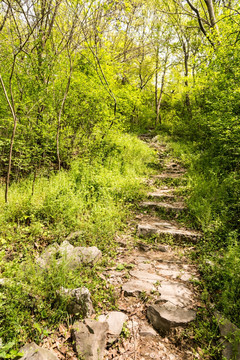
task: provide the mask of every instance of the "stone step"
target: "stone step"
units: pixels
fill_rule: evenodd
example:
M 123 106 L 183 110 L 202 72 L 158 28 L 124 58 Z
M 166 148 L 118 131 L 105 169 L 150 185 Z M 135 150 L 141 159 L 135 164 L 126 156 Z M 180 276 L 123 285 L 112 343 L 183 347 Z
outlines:
M 177 202 L 179 203 L 170 203 L 158 202 L 150 201 L 146 201 L 141 203 L 140 202 L 140 206 L 146 208 L 157 210 L 161 210 L 165 212 L 166 213 L 179 213 L 186 209 L 186 208 L 183 203 Z
M 165 172 L 161 174 L 151 175 L 151 178 L 156 179 L 170 179 L 181 178 L 183 176 L 184 172 Z
M 167 171 L 180 172 L 184 172 L 184 170 L 180 164 L 172 162 L 171 162 L 167 164 L 166 163 L 165 167 Z
M 161 199 L 162 198 L 167 198 L 171 199 L 175 197 L 174 193 L 175 189 L 174 188 L 170 188 L 168 189 L 161 189 L 157 191 L 153 192 L 149 192 L 148 195 L 149 198 Z
M 137 230 L 138 236 L 143 237 L 150 237 L 156 235 L 154 236 L 161 237 L 166 237 L 170 236 L 174 238 L 174 240 L 181 241 L 189 241 L 196 242 L 200 239 L 201 235 L 199 232 L 192 230 L 186 230 L 188 229 L 178 227 L 176 224 L 170 222 L 158 221 L 152 221 L 150 218 L 148 221 L 146 220 L 139 224 L 138 223 Z

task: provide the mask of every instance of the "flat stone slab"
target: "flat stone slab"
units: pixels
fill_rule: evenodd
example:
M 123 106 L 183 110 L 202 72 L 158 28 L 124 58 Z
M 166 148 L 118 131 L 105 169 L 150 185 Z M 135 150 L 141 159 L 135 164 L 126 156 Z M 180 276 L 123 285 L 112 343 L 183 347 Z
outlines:
M 130 270 L 130 275 L 136 278 L 141 281 L 145 281 L 149 282 L 153 284 L 160 281 L 164 280 L 164 278 L 160 276 L 155 273 L 151 273 L 146 271 L 140 270 L 132 270 L 131 272 Z
M 167 303 L 162 305 L 150 305 L 147 310 L 147 316 L 149 320 L 155 329 L 163 333 L 168 332 L 172 328 L 180 326 L 185 326 L 191 321 L 195 320 L 196 315 L 196 311 L 180 308 L 170 303 Z
M 89 319 L 85 319 L 84 322 L 78 321 L 80 322 L 75 322 L 71 331 L 72 335 L 74 349 L 79 357 L 85 360 L 102 360 L 103 358 L 106 345 L 107 338 L 107 334 L 109 327 L 107 322 L 100 322 L 95 320 Z
M 138 269 L 141 270 L 147 271 L 148 270 L 152 270 L 153 268 L 151 264 L 147 263 L 139 263 L 138 265 Z
M 137 231 L 139 236 L 143 237 L 147 237 L 155 235 L 159 237 L 164 236 L 162 237 L 171 236 L 176 240 L 180 241 L 184 241 L 189 240 L 193 242 L 197 242 L 198 239 L 200 239 L 201 235 L 200 233 L 192 230 L 185 230 L 187 229 L 177 227 L 176 225 L 169 222 L 165 222 L 161 221 L 158 222 L 152 221 L 149 218 L 149 222 L 146 221 L 142 223 L 138 224 Z
M 40 347 L 35 343 L 34 342 L 27 344 L 21 348 L 19 352 L 25 354 L 18 360 L 58 360 L 58 358 L 54 353 L 49 350 Z
M 195 278 L 192 274 L 188 272 L 184 269 L 178 268 L 180 267 L 174 264 L 164 263 L 161 264 L 159 264 L 155 265 L 155 267 L 158 271 L 160 275 L 164 276 L 168 276 L 173 278 L 174 279 L 178 278 L 184 281 L 187 281 L 193 278 Z
M 194 296 L 192 292 L 188 289 L 186 285 L 178 282 L 168 281 L 163 281 L 159 287 L 158 286 L 158 290 L 160 294 L 160 300 L 166 301 L 180 307 L 185 307 L 191 304 L 193 300 Z
M 137 279 L 133 279 L 123 284 L 122 289 L 124 293 L 125 296 L 133 296 L 137 297 L 138 296 L 143 292 L 150 294 L 152 290 L 153 291 L 156 290 L 156 287 L 151 283 L 147 281 L 142 281 Z
M 169 203 L 159 202 L 148 201 L 140 203 L 140 207 L 141 206 L 145 208 L 149 208 L 157 210 L 163 210 L 167 212 L 180 212 L 186 209 L 186 208 L 183 203 L 177 202 L 179 203 Z
M 107 322 L 109 327 L 108 332 L 109 336 L 108 337 L 108 342 L 111 343 L 115 341 L 119 336 L 121 334 L 124 323 L 127 321 L 128 317 L 125 313 L 117 311 L 113 311 L 105 315 L 100 315 L 98 320 L 101 322 Z

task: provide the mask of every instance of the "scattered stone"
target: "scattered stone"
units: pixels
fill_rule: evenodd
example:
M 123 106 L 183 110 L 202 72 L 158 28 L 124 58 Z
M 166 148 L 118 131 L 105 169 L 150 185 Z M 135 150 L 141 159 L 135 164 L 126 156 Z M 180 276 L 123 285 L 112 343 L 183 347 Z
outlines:
M 160 300 L 170 302 L 176 306 L 183 307 L 187 306 L 191 304 L 193 300 L 193 293 L 183 284 L 178 282 L 168 281 L 164 281 L 160 283 L 162 284 L 158 287 L 158 290 L 160 294 Z
M 67 289 L 62 287 L 60 291 L 59 292 L 60 296 L 63 296 L 68 297 L 69 301 L 67 308 L 68 313 L 75 316 L 77 318 L 83 318 L 90 317 L 94 312 L 93 305 L 91 299 L 91 295 L 88 289 L 85 287 L 73 289 Z
M 157 336 L 157 332 L 150 326 L 145 324 L 143 325 L 142 325 L 139 332 L 140 336 L 145 337 L 150 336 L 152 337 Z
M 227 319 L 222 316 L 219 312 L 215 312 L 215 316 L 218 322 L 220 332 L 222 339 L 221 343 L 225 346 L 222 352 L 223 357 L 227 359 L 228 360 L 234 359 L 239 360 L 240 358 L 240 330 L 237 326 L 232 323 Z
M 73 269 L 77 267 L 82 264 L 89 264 L 87 263 L 93 264 L 97 262 L 101 258 L 102 254 L 100 250 L 96 246 L 90 247 L 75 247 L 65 240 L 60 246 L 56 243 L 47 247 L 47 248 L 37 260 L 37 263 L 43 268 L 49 267 L 51 261 L 54 257 L 59 265 L 64 260 L 69 268 Z
M 147 251 L 151 250 L 151 246 L 148 244 L 142 242 L 138 242 L 137 244 L 140 251 L 149 252 Z
M 145 282 L 145 281 L 149 282 L 153 284 L 160 281 L 165 280 L 162 277 L 154 273 L 151 273 L 146 271 L 136 270 L 132 270 L 131 272 L 130 270 L 130 275 L 136 278 L 141 281 Z
M 168 252 L 169 250 L 169 246 L 167 245 L 159 245 L 157 246 L 157 250 L 158 250 L 162 252 Z
M 49 350 L 47 350 L 43 348 L 40 347 L 33 342 L 29 344 L 27 344 L 21 348 L 19 352 L 24 354 L 23 357 L 20 358 L 20 360 L 58 360 L 57 356 Z
M 161 333 L 166 333 L 172 328 L 180 326 L 184 326 L 195 319 L 196 313 L 192 310 L 180 308 L 168 302 L 162 305 L 150 305 L 147 310 L 147 316 L 153 327 Z
M 151 283 L 146 281 L 137 280 L 133 279 L 123 284 L 122 289 L 124 293 L 125 296 L 135 296 L 135 297 L 139 296 L 142 292 L 151 293 L 151 291 L 152 291 L 156 290 L 155 286 Z
M 113 311 L 105 315 L 103 315 L 99 316 L 99 321 L 102 322 L 107 322 L 109 327 L 108 334 L 109 334 L 108 339 L 108 343 L 113 343 L 119 336 L 120 335 L 124 324 L 128 318 L 128 317 L 125 313 L 117 311 Z
M 105 347 L 106 347 L 107 334 L 108 330 L 108 322 L 99 322 L 95 320 L 89 319 L 85 319 L 84 322 L 76 322 L 73 326 L 72 331 L 72 335 L 73 345 L 76 352 L 79 357 L 85 360 L 99 360 L 103 359 Z

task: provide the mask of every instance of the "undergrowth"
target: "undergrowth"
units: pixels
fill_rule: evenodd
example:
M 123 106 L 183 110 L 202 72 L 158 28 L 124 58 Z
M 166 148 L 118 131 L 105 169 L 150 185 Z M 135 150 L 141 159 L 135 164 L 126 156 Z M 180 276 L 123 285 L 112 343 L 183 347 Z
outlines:
M 105 268 L 109 260 L 110 256 L 114 256 L 116 247 L 114 235 L 125 227 L 125 220 L 129 213 L 132 202 L 142 196 L 144 192 L 144 186 L 142 182 L 143 175 L 148 172 L 147 165 L 155 161 L 154 152 L 134 136 L 117 133 L 112 133 L 89 147 L 89 153 L 72 161 L 70 171 L 63 170 L 58 173 L 50 173 L 46 175 L 38 175 L 35 182 L 31 176 L 11 185 L 8 204 L 4 204 L 4 188 L 0 188 L 0 277 L 2 278 L 0 286 L 0 336 L 5 350 L 0 354 L 4 358 L 9 358 L 22 344 L 31 339 L 38 343 L 54 329 L 61 322 L 70 322 L 74 320 L 66 312 L 66 301 L 57 297 L 57 290 L 62 286 L 66 288 L 73 288 L 85 286 L 90 290 L 95 311 L 99 312 L 106 307 L 110 309 L 115 307 L 114 289 L 109 286 L 99 275 L 101 270 Z M 102 261 L 93 266 L 83 265 L 75 270 L 69 270 L 64 263 L 60 265 L 53 262 L 49 268 L 44 270 L 36 266 L 35 260 L 49 244 L 56 242 L 60 244 L 70 234 L 77 231 L 78 237 L 72 237 L 71 244 L 77 246 L 97 246 L 103 253 Z

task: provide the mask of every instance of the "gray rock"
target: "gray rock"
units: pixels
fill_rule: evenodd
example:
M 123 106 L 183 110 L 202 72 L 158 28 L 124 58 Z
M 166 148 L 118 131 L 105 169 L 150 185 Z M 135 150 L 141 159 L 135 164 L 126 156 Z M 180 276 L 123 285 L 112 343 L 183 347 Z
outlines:
M 167 245 L 159 245 L 157 246 L 157 250 L 158 250 L 162 252 L 168 252 L 169 250 L 169 246 Z
M 145 281 L 155 284 L 154 283 L 164 280 L 164 278 L 154 273 L 151 273 L 146 271 L 136 270 L 132 270 L 131 272 L 130 270 L 130 275 L 137 278 L 138 280 L 146 282 Z
M 122 312 L 114 311 L 113 311 L 105 315 L 103 315 L 99 316 L 99 321 L 102 322 L 107 322 L 109 326 L 108 334 L 109 334 L 108 338 L 108 342 L 111 343 L 115 341 L 119 336 L 120 335 L 124 324 L 128 318 L 128 316 Z
M 161 281 L 161 286 L 157 287 L 160 294 L 160 300 L 167 301 L 168 301 L 177 306 L 184 307 L 189 305 L 192 303 L 194 295 L 193 294 L 187 287 L 187 286 L 178 282 L 168 281 L 163 281 L 162 283 Z
M 162 305 L 150 305 L 147 310 L 147 316 L 149 320 L 156 330 L 163 333 L 167 332 L 172 328 L 180 326 L 184 326 L 195 319 L 196 313 L 192 310 L 184 309 L 176 306 L 168 302 Z
M 94 312 L 93 305 L 91 299 L 91 295 L 88 289 L 84 287 L 80 288 L 72 289 L 61 288 L 59 292 L 59 296 L 66 297 L 70 300 L 69 301 L 67 308 L 69 314 L 73 315 L 77 318 L 83 318 L 90 317 Z
M 102 254 L 102 253 L 97 247 L 93 246 L 94 247 L 78 247 L 74 249 L 79 252 L 79 256 L 81 257 L 81 261 L 86 264 L 90 263 L 94 264 L 101 258 Z
M 227 359 L 228 360 L 239 360 L 240 358 L 240 329 L 238 328 L 227 319 L 223 317 L 220 313 L 216 312 L 215 311 L 215 316 L 218 322 L 220 332 L 221 336 L 222 337 L 221 342 L 224 346 L 223 352 L 222 353 L 223 357 Z
M 157 332 L 150 326 L 145 324 L 142 326 L 141 327 L 139 332 L 140 336 L 145 337 L 149 337 L 147 336 L 153 337 L 157 335 Z
M 96 246 L 90 247 L 75 247 L 65 240 L 60 246 L 56 243 L 48 247 L 37 260 L 37 263 L 43 268 L 48 268 L 53 258 L 56 258 L 57 263 L 59 264 L 64 261 L 69 268 L 73 269 L 83 264 L 89 264 L 89 263 L 93 264 L 97 262 L 101 258 L 102 254 L 100 250 Z
M 59 250 L 60 246 L 56 243 L 53 244 L 48 246 L 45 251 L 43 251 L 42 255 L 39 257 L 38 257 L 36 261 L 39 266 L 43 268 L 44 268 L 48 267 L 52 259 L 53 258 L 54 258 Z
M 53 353 L 50 351 L 40 347 L 33 342 L 29 344 L 27 344 L 21 348 L 19 352 L 24 354 L 24 356 L 19 360 L 58 360 L 57 356 Z
M 73 346 L 79 357 L 85 360 L 99 360 L 103 359 L 105 347 L 106 347 L 106 343 L 108 328 L 108 322 L 99 322 L 95 320 L 89 319 L 85 319 L 84 322 L 76 322 L 73 326 L 72 330 L 72 334 Z
M 137 280 L 133 279 L 123 284 L 122 289 L 124 293 L 125 296 L 139 296 L 142 292 L 151 293 L 151 291 L 152 291 L 156 290 L 155 286 L 151 283 L 146 281 Z

